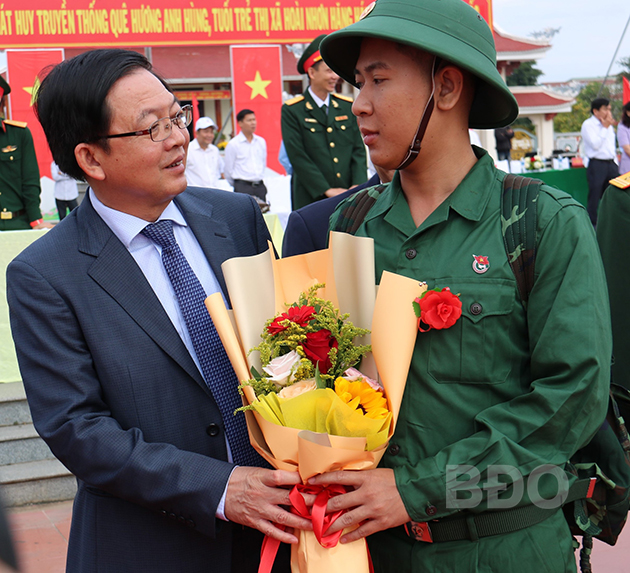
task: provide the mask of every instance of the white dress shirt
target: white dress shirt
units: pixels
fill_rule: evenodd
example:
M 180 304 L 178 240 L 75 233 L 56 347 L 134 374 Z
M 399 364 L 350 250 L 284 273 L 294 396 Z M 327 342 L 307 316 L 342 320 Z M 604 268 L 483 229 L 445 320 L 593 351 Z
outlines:
M 55 182 L 54 189 L 54 199 L 69 201 L 78 198 L 78 189 L 76 181 L 71 177 L 60 171 L 54 160 L 51 164 L 51 174 L 52 178 Z
M 591 159 L 609 160 L 611 159 L 616 160 L 616 141 L 615 132 L 612 126 L 605 128 L 600 121 L 593 115 L 582 123 L 581 134 L 583 142 L 583 153 L 586 158 Z
M 189 146 L 187 156 L 185 175 L 189 186 L 216 188 L 222 172 L 222 159 L 218 148 L 214 144 L 209 144 L 205 150 L 200 146 L 198 140 L 194 139 Z
M 202 375 L 203 373 L 182 315 L 176 295 L 161 259 L 161 247 L 140 233 L 149 223 L 144 220 L 129 214 L 109 208 L 101 202 L 90 187 L 89 198 L 96 212 L 127 249 L 137 263 L 170 319 Z M 172 220 L 175 238 L 182 252 L 199 280 L 207 295 L 217 292 L 221 292 L 225 303 L 225 297 L 213 271 L 195 236 L 177 207 L 172 201 L 157 220 Z M 227 488 L 227 483 L 215 515 L 225 521 L 224 507 Z M 228 460 L 232 461 L 231 452 L 226 438 L 228 449 Z
M 254 182 L 262 181 L 263 180 L 267 159 L 267 150 L 266 141 L 260 136 L 253 134 L 252 141 L 248 141 L 241 131 L 239 134 L 228 143 L 225 150 L 224 173 L 225 177 L 230 184 L 234 186 L 234 180 L 237 179 Z
M 324 100 L 320 99 L 309 86 L 308 89 L 309 93 L 318 107 L 320 108 L 324 105 L 326 105 L 329 110 L 330 104 L 330 94 L 327 94 L 326 99 Z

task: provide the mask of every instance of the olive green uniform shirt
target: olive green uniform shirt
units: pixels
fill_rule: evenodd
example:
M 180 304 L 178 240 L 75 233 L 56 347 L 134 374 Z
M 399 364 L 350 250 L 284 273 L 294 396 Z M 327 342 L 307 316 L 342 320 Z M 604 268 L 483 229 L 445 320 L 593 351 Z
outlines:
M 446 466 L 473 465 L 480 473 L 479 486 L 486 482 L 488 465 L 513 465 L 524 477 L 543 464 L 563 467 L 572 454 L 590 439 L 604 420 L 608 395 L 611 340 L 606 283 L 594 233 L 584 208 L 567 194 L 543 185 L 538 201 L 537 248 L 534 285 L 526 312 L 521 302 L 503 243 L 500 209 L 503 173 L 496 170 L 490 157 L 478 150 L 479 161 L 450 196 L 417 229 L 400 185 L 399 172 L 371 209 L 356 235 L 374 237 L 377 282 L 384 270 L 428 282 L 428 288 L 447 287 L 461 296 L 462 316 L 451 328 L 418 333 L 397 427 L 381 466 L 393 468 L 398 490 L 412 520 L 425 522 L 458 513 L 447 501 Z M 574 571 L 569 530 L 560 511 L 554 517 L 527 530 L 471 542 L 424 543 L 411 541 L 399 528 L 370 537 L 377 571 L 437 571 Z M 536 569 L 535 545 L 553 543 L 558 560 Z M 473 270 L 474 255 L 488 257 L 489 267 L 481 274 Z M 557 481 L 539 482 L 551 498 L 557 493 Z M 483 503 L 469 511 L 480 512 L 486 510 L 487 492 L 483 492 Z M 537 539 L 523 548 L 523 535 L 535 535 Z M 496 560 L 497 568 L 488 566 L 487 559 Z
M 331 93 L 329 100 L 330 105 L 327 116 L 315 103 L 308 90 L 302 95 L 283 103 L 281 117 L 282 135 L 286 151 L 293 169 L 292 182 L 292 209 L 298 209 L 323 198 L 326 191 L 331 188 L 349 188 L 367 181 L 367 167 L 365 147 L 352 111 L 352 104 L 346 97 Z
M 2 122 L 4 129 L 0 128 L 0 230 L 30 229 L 30 222 L 35 221 L 41 218 L 40 204 L 40 176 L 31 133 L 27 127 L 19 127 Z M 2 217 L 2 213 L 25 212 L 10 219 Z
M 630 280 L 630 189 L 620 189 L 610 185 L 604 193 L 599 208 L 597 226 L 597 235 L 607 278 L 610 301 L 612 321 L 614 362 L 612 368 L 612 380 L 630 390 L 630 306 L 628 302 L 628 287 Z

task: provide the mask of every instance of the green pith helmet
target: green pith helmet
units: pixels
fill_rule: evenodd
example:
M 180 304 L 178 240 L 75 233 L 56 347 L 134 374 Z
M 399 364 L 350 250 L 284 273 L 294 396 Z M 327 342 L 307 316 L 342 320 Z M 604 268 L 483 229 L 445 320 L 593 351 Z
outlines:
M 310 67 L 315 63 L 321 60 L 319 52 L 320 45 L 322 41 L 326 36 L 324 33 L 313 40 L 304 51 L 298 62 L 297 67 L 298 73 L 303 74 L 307 74 Z
M 355 68 L 360 52 L 361 40 L 366 37 L 378 38 L 412 46 L 438 56 L 472 73 L 477 79 L 476 91 L 469 118 L 470 128 L 487 129 L 507 126 L 518 117 L 518 103 L 498 72 L 496 65 L 496 51 L 491 30 L 480 14 L 463 0 L 378 0 L 367 7 L 359 21 L 347 27 L 332 33 L 324 39 L 320 47 L 321 55 L 330 68 L 351 84 L 355 84 Z

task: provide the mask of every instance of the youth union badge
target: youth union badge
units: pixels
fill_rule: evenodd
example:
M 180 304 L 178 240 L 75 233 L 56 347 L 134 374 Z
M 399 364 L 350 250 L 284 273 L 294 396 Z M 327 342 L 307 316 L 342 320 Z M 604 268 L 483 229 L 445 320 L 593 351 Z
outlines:
M 473 260 L 472 267 L 475 273 L 482 274 L 486 272 L 489 268 L 489 260 L 488 256 L 481 256 L 473 255 Z

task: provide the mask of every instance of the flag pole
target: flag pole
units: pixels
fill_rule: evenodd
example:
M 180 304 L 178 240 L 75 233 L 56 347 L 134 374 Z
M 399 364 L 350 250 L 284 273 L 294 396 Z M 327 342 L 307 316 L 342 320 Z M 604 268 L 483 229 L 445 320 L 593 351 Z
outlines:
M 630 23 L 630 15 L 624 29 L 612 59 L 605 77 L 600 87 L 597 96 L 598 99 L 600 97 L 606 82 L 608 78 L 616 57 L 626 32 Z

